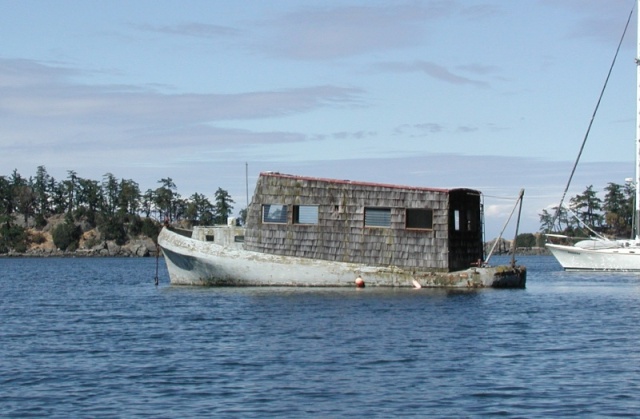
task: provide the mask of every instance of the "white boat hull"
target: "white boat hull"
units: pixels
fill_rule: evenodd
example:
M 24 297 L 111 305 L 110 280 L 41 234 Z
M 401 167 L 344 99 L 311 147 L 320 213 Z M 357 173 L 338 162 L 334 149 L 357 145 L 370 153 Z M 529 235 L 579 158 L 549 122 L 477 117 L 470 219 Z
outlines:
M 546 247 L 553 255 L 565 270 L 572 271 L 582 270 L 583 271 L 618 271 L 627 272 L 640 271 L 640 248 L 636 247 L 629 247 L 595 248 L 591 249 L 572 246 L 553 244 L 547 244 Z
M 361 277 L 366 286 L 409 287 L 416 287 L 416 282 L 422 287 L 445 287 L 458 288 L 481 287 L 524 288 L 526 280 L 526 269 L 522 267 L 513 268 L 506 266 L 474 268 L 457 272 L 417 272 L 404 270 L 396 267 L 381 267 L 358 264 L 265 254 L 188 238 L 163 228 L 158 238 L 158 242 L 163 252 L 172 284 L 181 285 L 260 286 L 305 286 L 328 287 L 354 286 L 356 278 Z

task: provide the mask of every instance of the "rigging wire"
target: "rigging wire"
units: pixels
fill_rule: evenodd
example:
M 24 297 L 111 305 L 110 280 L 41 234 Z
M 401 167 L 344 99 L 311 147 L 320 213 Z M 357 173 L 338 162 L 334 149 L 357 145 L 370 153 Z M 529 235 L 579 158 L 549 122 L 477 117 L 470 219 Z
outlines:
M 487 265 L 496 247 L 501 240 L 504 232 L 506 229 L 519 203 L 521 204 L 525 190 L 521 190 L 520 194 L 517 199 L 509 216 L 505 222 L 501 231 L 498 237 L 495 241 L 489 253 L 486 258 L 485 263 Z M 517 235 L 517 227 L 516 229 L 516 237 Z M 515 238 L 514 241 L 515 244 Z M 519 223 L 519 218 L 518 221 Z
M 604 83 L 584 137 L 577 157 L 565 188 L 563 194 L 552 221 L 551 226 L 553 227 L 559 217 L 567 193 L 579 162 L 596 115 L 606 88 L 614 66 L 624 38 L 631 20 L 635 6 L 635 3 L 631 10 L 623 32 Z
M 483 194 L 484 197 L 496 199 L 507 200 L 512 201 L 514 197 L 510 196 L 506 196 L 488 195 L 484 193 Z
M 581 220 L 575 212 L 565 206 L 565 209 L 576 219 L 579 224 L 580 225 L 591 233 L 596 237 L 604 241 L 609 241 L 609 239 L 602 235 L 598 233 Z

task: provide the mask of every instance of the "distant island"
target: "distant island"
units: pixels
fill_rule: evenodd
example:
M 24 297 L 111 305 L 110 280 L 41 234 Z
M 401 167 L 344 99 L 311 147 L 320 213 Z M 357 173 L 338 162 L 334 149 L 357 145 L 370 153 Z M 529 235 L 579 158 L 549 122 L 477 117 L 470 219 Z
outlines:
M 45 166 L 39 166 L 34 176 L 24 177 L 15 170 L 10 176 L 0 176 L 0 256 L 151 256 L 157 254 L 156 238 L 164 221 L 189 228 L 195 225 L 225 224 L 232 211 L 234 202 L 226 191 L 220 188 L 214 192 L 215 202 L 211 203 L 203 194 L 195 193 L 187 198 L 182 198 L 171 178 L 163 178 L 158 181 L 160 186 L 142 193 L 137 182 L 129 179 L 119 179 L 109 172 L 99 181 L 79 177 L 75 171 L 68 171 L 68 178 L 59 182 L 48 174 Z M 241 220 L 244 210 L 239 213 Z

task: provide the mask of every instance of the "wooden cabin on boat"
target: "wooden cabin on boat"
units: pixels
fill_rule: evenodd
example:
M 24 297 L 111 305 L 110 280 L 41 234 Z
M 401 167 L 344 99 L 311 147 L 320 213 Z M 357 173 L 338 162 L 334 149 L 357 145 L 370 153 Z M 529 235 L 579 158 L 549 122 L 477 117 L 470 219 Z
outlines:
M 263 253 L 382 266 L 391 266 L 418 271 L 448 272 L 466 269 L 483 257 L 483 246 L 481 192 L 469 189 L 437 189 L 307 177 L 268 172 L 260 174 L 252 200 L 248 208 L 244 238 L 244 249 Z

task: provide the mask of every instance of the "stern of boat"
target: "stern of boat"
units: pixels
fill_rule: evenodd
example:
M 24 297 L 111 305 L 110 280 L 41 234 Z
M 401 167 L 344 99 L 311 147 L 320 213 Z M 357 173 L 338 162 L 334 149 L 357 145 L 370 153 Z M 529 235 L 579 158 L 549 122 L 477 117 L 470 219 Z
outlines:
M 525 266 L 512 266 L 504 265 L 493 268 L 490 268 L 494 270 L 492 288 L 509 288 L 522 289 L 526 288 L 526 282 L 527 270 Z

